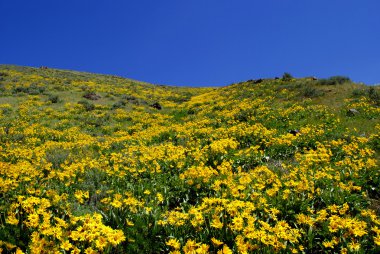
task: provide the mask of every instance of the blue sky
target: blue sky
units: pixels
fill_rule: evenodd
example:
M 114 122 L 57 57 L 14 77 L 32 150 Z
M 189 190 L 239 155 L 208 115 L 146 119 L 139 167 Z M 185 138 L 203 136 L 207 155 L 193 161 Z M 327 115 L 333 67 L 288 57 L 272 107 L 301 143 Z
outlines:
M 12 64 L 37 67 L 41 65 L 58 68 L 117 75 L 157 84 L 198 86 L 223 85 L 245 80 L 266 77 L 280 76 L 286 71 L 297 77 L 308 76 L 328 77 L 334 75 L 346 75 L 355 81 L 369 84 L 380 83 L 380 0 L 320 0 L 316 1 L 294 0 L 160 0 L 140 0 L 136 1 L 124 0 L 100 1 L 70 0 L 52 1 L 0 0 L 0 64 Z

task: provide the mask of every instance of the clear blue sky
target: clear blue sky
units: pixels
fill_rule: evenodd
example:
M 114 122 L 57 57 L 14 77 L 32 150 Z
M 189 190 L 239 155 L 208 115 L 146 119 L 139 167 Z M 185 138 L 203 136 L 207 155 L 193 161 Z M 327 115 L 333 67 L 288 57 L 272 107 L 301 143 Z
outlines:
M 281 76 L 286 71 L 297 77 L 312 75 L 320 77 L 328 77 L 334 75 L 346 75 L 355 81 L 369 84 L 380 83 L 380 0 L 186 0 L 114 0 L 110 1 L 60 0 L 31 1 L 25 0 L 0 0 L 0 63 L 39 67 L 43 65 L 49 67 L 118 75 L 157 84 L 180 85 L 226 85 L 234 82 L 265 77 Z

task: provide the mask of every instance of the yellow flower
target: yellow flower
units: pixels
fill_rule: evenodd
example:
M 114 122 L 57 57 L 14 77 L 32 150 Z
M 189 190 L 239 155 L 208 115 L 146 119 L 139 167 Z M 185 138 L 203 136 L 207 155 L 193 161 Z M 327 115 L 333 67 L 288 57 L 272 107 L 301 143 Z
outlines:
M 233 230 L 239 231 L 243 229 L 244 225 L 244 220 L 243 218 L 238 216 L 239 217 L 234 217 L 232 220 L 233 225 L 232 225 L 229 227 Z
M 322 243 L 325 248 L 334 248 L 334 247 L 337 242 L 334 240 L 330 240 L 332 241 L 325 241 Z
M 352 242 L 348 244 L 348 246 L 351 251 L 359 251 L 360 249 L 360 244 L 356 242 Z
M 346 203 L 344 203 L 342 207 L 339 211 L 340 214 L 342 215 L 346 213 L 349 208 L 349 205 Z
M 158 203 L 162 203 L 164 200 L 164 199 L 161 193 L 157 193 L 156 196 Z
M 209 246 L 206 244 L 202 244 L 196 249 L 196 253 L 199 254 L 208 254 Z
M 114 199 L 116 200 L 114 200 L 109 204 L 115 208 L 120 208 L 121 207 L 123 203 L 119 200 Z
M 85 249 L 84 253 L 87 254 L 97 254 L 97 252 L 90 247 L 89 247 Z
M 223 249 L 220 250 L 216 253 L 219 254 L 233 254 L 232 250 L 226 245 L 223 245 Z
M 107 239 L 105 237 L 101 236 L 99 237 L 95 240 L 96 247 L 100 250 L 103 250 L 107 245 Z
M 183 251 L 187 254 L 194 253 L 195 249 L 196 249 L 198 244 L 193 240 L 189 239 L 186 243 L 184 247 L 183 246 Z
M 79 248 L 75 247 L 74 247 L 72 251 L 69 253 L 74 254 L 80 254 L 81 252 L 81 250 Z
M 314 224 L 314 219 L 310 216 L 308 216 L 303 214 L 300 214 L 296 215 L 297 222 L 300 224 L 305 224 L 309 226 L 313 226 Z
M 17 248 L 15 254 L 24 254 L 24 253 L 21 249 Z
M 127 226 L 134 226 L 134 223 L 131 221 L 127 219 L 126 220 Z
M 65 240 L 65 241 L 61 243 L 60 247 L 66 251 L 67 251 L 72 248 L 72 244 L 68 241 L 70 240 Z
M 374 243 L 379 246 L 380 246 L 380 235 L 376 235 L 378 236 L 374 237 Z
M 223 243 L 223 242 L 213 237 L 214 238 L 211 238 L 212 243 L 216 246 L 222 245 Z
M 7 223 L 12 225 L 16 225 L 20 222 L 19 221 L 14 214 L 11 214 L 6 220 Z
M 171 238 L 173 239 L 169 239 L 166 243 L 167 246 L 171 246 L 172 247 L 176 250 L 180 249 L 181 245 L 179 241 L 177 239 Z
M 223 223 L 221 222 L 219 217 L 215 215 L 214 215 L 211 223 L 211 227 L 215 228 L 220 229 L 223 227 Z

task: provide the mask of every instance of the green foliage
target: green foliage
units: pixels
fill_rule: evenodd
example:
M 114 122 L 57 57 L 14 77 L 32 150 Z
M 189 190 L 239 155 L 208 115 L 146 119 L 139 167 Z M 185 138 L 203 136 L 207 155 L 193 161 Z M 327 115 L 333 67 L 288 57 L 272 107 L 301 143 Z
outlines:
M 352 97 L 358 97 L 365 96 L 367 94 L 365 89 L 354 89 L 352 92 Z
M 54 94 L 50 94 L 48 97 L 48 101 L 50 101 L 52 103 L 58 103 L 60 100 L 58 95 Z
M 43 94 L 46 89 L 45 86 L 43 86 L 35 84 L 31 84 L 30 86 L 17 86 L 13 89 L 13 93 L 17 94 L 18 93 L 25 93 L 31 95 L 36 95 Z
M 301 91 L 301 95 L 308 98 L 312 98 L 322 96 L 324 95 L 323 91 L 317 89 L 313 87 L 308 86 L 304 87 Z
M 333 76 L 327 79 L 322 79 L 318 80 L 318 84 L 321 85 L 338 85 L 347 83 L 351 83 L 351 79 L 349 77 L 343 76 Z
M 91 111 L 95 109 L 95 105 L 93 103 L 86 100 L 81 100 L 77 102 L 79 103 L 77 104 L 81 104 L 84 108 L 87 111 Z
M 291 81 L 293 78 L 293 76 L 289 73 L 285 72 L 282 77 L 282 81 Z
M 124 108 L 122 107 L 126 106 L 126 102 L 123 100 L 121 100 L 117 102 L 112 105 L 112 109 Z
M 378 106 L 380 106 L 380 95 L 379 91 L 374 88 L 375 87 L 370 87 L 368 91 L 368 96 L 373 102 L 374 103 Z
M 53 169 L 57 169 L 65 162 L 68 157 L 70 152 L 67 150 L 60 148 L 55 148 L 57 149 L 53 149 L 46 151 L 46 158 L 47 162 L 51 163 Z
M 352 92 L 352 97 L 357 98 L 363 97 L 367 98 L 374 104 L 378 106 L 380 106 L 380 94 L 378 89 L 375 88 L 377 87 L 370 87 L 366 89 L 354 89 Z

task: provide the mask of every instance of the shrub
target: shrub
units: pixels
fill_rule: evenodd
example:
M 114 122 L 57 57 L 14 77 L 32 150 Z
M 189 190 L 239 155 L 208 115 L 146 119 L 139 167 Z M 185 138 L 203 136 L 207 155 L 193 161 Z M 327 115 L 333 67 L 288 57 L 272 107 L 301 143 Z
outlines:
M 43 86 L 39 86 L 35 84 L 32 84 L 28 87 L 18 86 L 13 89 L 13 93 L 26 93 L 30 95 L 38 95 L 44 93 L 44 92 L 46 89 L 47 88 Z
M 122 100 L 126 100 L 129 103 L 137 105 L 144 104 L 148 104 L 145 101 L 141 100 L 140 100 L 136 97 L 132 95 L 125 94 L 124 93 L 121 97 Z
M 97 93 L 90 91 L 92 92 L 87 92 L 83 95 L 83 99 L 84 98 L 91 100 L 97 100 L 101 98 L 101 96 L 96 94 Z
M 290 81 L 294 78 L 293 77 L 290 73 L 285 72 L 282 77 L 282 80 L 285 81 Z
M 46 151 L 46 160 L 51 163 L 52 163 L 52 167 L 53 169 L 57 169 L 59 168 L 61 164 L 63 164 L 68 157 L 69 155 L 69 151 L 61 148 L 57 148 L 59 149 L 51 149 Z
M 368 96 L 375 104 L 379 106 L 380 104 L 380 94 L 374 87 L 370 87 L 368 91 Z
M 6 90 L 5 86 L 3 86 L 5 85 L 0 83 L 0 93 L 7 91 Z
M 318 84 L 323 85 L 335 85 L 347 83 L 350 83 L 351 81 L 349 77 L 341 76 L 333 76 L 327 79 L 320 79 L 318 82 Z
M 353 90 L 352 95 L 352 97 L 364 97 L 368 98 L 371 102 L 378 106 L 380 105 L 380 93 L 374 87 L 370 87 L 370 88 L 366 90 L 364 89 L 357 89 Z
M 81 100 L 77 103 L 83 105 L 86 111 L 91 111 L 95 109 L 95 105 L 92 103 L 86 100 Z
M 321 91 L 315 88 L 308 86 L 304 88 L 301 93 L 302 93 L 302 96 L 309 98 L 318 97 L 323 95 L 324 94 L 323 91 Z
M 366 91 L 362 89 L 354 89 L 352 92 L 352 97 L 359 97 L 364 96 L 366 95 Z
M 49 94 L 48 101 L 50 101 L 52 103 L 57 103 L 61 100 L 59 100 L 59 97 L 60 96 L 51 94 L 50 96 Z
M 117 102 L 112 105 L 112 109 L 116 109 L 124 107 L 126 104 L 126 102 L 122 100 L 121 100 Z
M 8 74 L 4 72 L 0 72 L 0 81 L 4 81 L 6 79 L 4 77 L 8 76 Z

